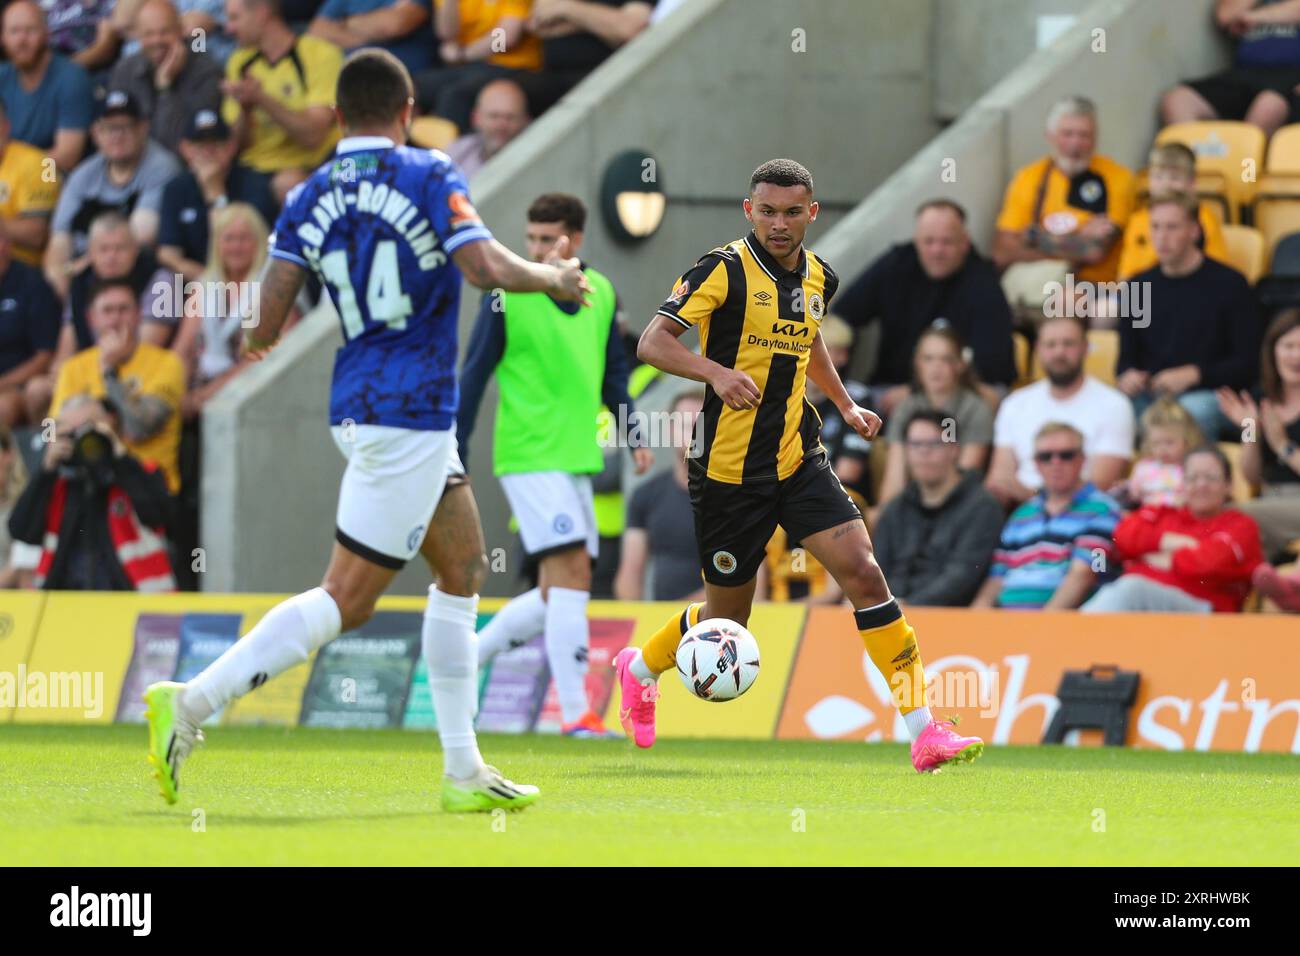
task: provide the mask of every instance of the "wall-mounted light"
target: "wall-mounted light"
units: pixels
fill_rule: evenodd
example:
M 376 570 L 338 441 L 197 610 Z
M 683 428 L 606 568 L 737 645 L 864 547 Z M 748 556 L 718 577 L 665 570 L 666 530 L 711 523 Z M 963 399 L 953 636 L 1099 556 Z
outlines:
M 665 202 L 660 171 L 656 160 L 645 151 L 630 150 L 614 156 L 606 167 L 601 187 L 601 206 L 606 227 L 613 238 L 621 244 L 634 244 L 649 238 L 658 228 L 664 216 Z

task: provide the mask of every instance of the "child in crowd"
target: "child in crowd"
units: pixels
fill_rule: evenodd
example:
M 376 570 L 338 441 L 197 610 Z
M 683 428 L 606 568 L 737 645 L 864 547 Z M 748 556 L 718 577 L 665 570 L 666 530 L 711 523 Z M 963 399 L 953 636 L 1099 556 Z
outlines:
M 1160 506 L 1180 507 L 1185 504 L 1182 462 L 1188 452 L 1202 444 L 1204 440 L 1194 418 L 1174 399 L 1164 397 L 1152 404 L 1141 417 L 1140 424 L 1142 438 L 1141 457 L 1134 466 L 1129 478 L 1112 488 L 1111 493 L 1125 508 Z

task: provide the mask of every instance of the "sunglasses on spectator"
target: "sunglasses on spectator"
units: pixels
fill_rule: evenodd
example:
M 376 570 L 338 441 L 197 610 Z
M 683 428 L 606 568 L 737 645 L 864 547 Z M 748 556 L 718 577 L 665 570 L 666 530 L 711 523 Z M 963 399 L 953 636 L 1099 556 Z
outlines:
M 1079 458 L 1082 454 L 1081 449 L 1068 449 L 1064 450 L 1047 450 L 1034 453 L 1034 461 L 1040 464 L 1048 464 L 1054 459 L 1064 462 L 1071 462 Z

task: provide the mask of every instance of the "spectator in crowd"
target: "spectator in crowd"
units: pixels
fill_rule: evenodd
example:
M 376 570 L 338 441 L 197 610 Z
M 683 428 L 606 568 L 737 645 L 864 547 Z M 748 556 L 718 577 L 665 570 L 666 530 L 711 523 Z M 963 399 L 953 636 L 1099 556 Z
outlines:
M 14 436 L 8 426 L 0 422 L 0 589 L 10 589 L 28 586 L 18 561 L 14 559 L 14 543 L 9 533 L 8 521 L 14 505 L 27 484 L 26 470 Z
M 537 37 L 525 30 L 531 0 L 506 0 L 500 3 L 487 3 L 482 0 L 437 0 L 435 31 L 439 43 L 440 67 L 423 71 L 415 77 L 416 94 L 422 112 L 435 113 L 453 122 L 462 132 L 472 124 L 471 109 L 479 92 L 487 83 L 501 79 L 527 79 L 541 67 L 541 44 Z
M 1125 562 L 1123 575 L 1097 592 L 1081 609 L 1090 613 L 1149 611 L 1196 613 L 1239 612 L 1250 590 L 1251 573 L 1262 560 L 1258 527 L 1254 519 L 1228 507 L 1231 497 L 1231 467 L 1220 448 L 1206 444 L 1189 453 L 1184 462 L 1186 506 L 1145 506 L 1121 519 L 1114 532 L 1114 546 Z
M 890 582 L 890 592 L 903 603 L 924 605 L 967 606 L 976 594 L 988 570 L 993 550 L 998 545 L 1004 514 L 1001 504 L 983 488 L 981 474 L 959 468 L 962 444 L 947 437 L 949 416 L 945 411 L 924 408 L 913 411 L 900 428 L 910 482 L 885 506 L 871 533 L 876 559 Z
M 221 65 L 206 53 L 191 51 L 189 38 L 184 34 L 180 16 L 170 0 L 146 0 L 137 13 L 134 27 L 140 43 L 140 51 L 125 58 L 114 67 L 109 83 L 110 87 L 127 91 L 149 119 L 149 133 L 152 140 L 175 152 L 186 126 L 199 111 L 219 111 L 221 103 L 220 83 L 223 75 Z
M 846 426 L 833 401 L 809 378 L 806 384 L 806 398 L 816 410 L 822 421 L 820 437 L 836 475 L 864 513 L 874 494 L 870 465 L 871 443 Z M 829 356 L 850 395 L 856 403 L 864 407 L 870 407 L 870 388 L 847 377 L 853 342 L 853 330 L 844 322 L 831 314 L 821 322 L 820 331 Z
M 542 39 L 544 72 L 538 76 L 531 97 L 536 115 L 540 114 L 619 48 L 639 35 L 649 24 L 654 5 L 653 0 L 534 0 L 527 26 L 529 31 Z
M 1225 71 L 1180 84 L 1165 93 L 1160 104 L 1163 123 L 1209 120 L 1243 120 L 1259 127 L 1268 135 L 1285 123 L 1292 114 L 1297 87 L 1300 83 L 1300 4 L 1273 0 L 1217 0 L 1214 15 L 1218 28 L 1237 41 L 1232 67 Z
M 14 260 L 10 253 L 11 242 L 0 234 L 0 425 L 13 426 L 39 422 L 39 417 L 29 415 L 25 397 L 29 382 L 48 373 L 58 338 L 58 303 L 38 269 Z
M 137 243 L 124 216 L 116 212 L 106 212 L 99 215 L 90 226 L 88 264 L 73 277 L 65 301 L 57 346 L 49 373 L 32 378 L 25 390 L 29 420 L 36 421 L 45 417 L 61 365 L 78 352 L 96 344 L 88 317 L 89 295 L 94 286 L 107 279 L 126 279 L 138 295 L 142 317 L 141 338 L 154 345 L 165 346 L 174 330 L 175 316 L 180 310 L 172 303 L 155 304 L 161 295 L 171 295 L 173 277 L 159 267 L 152 254 Z
M 1292 541 L 1300 540 L 1300 309 L 1284 309 L 1268 326 L 1261 351 L 1260 401 L 1246 391 L 1236 392 L 1223 387 L 1217 395 L 1224 416 L 1242 429 L 1240 466 L 1248 482 L 1261 488 L 1261 496 L 1238 506 L 1259 523 L 1265 555 L 1271 559 L 1280 555 Z
M 329 155 L 340 135 L 333 107 L 337 80 L 342 64 L 342 54 L 337 45 L 313 35 L 296 36 L 279 14 L 279 0 L 227 0 L 228 28 L 241 45 L 227 61 L 222 117 L 233 129 L 242 162 L 268 178 L 277 203 L 283 203 L 286 193 Z
M 1099 584 L 1109 580 L 1118 566 L 1111 537 L 1120 518 L 1119 504 L 1083 478 L 1085 435 L 1072 425 L 1060 421 L 1043 424 L 1035 433 L 1033 459 L 1041 475 L 1041 489 L 1014 511 L 1003 530 L 990 574 L 972 606 L 1020 609 L 1072 609 L 1081 606 Z
M 235 160 L 236 145 L 224 120 L 214 110 L 201 110 L 190 117 L 180 143 L 180 153 L 188 167 L 166 185 L 163 193 L 157 255 L 161 264 L 189 281 L 196 279 L 204 269 L 209 253 L 209 221 L 211 216 L 235 202 L 247 203 L 256 209 L 266 223 L 274 222 L 277 212 L 268 180 Z
M 412 75 L 429 68 L 435 63 L 435 50 L 429 26 L 430 12 L 429 0 L 326 0 L 310 24 L 309 34 L 327 40 L 347 53 L 364 46 L 378 46 L 394 54 Z
M 97 344 L 73 356 L 60 369 L 50 407 L 55 418 L 61 416 L 63 405 L 70 397 L 83 394 L 103 401 L 118 416 L 117 428 L 131 453 L 143 463 L 156 465 L 166 478 L 168 490 L 174 493 L 179 486 L 178 451 L 180 428 L 179 408 L 185 391 L 185 371 L 176 353 L 141 340 L 139 333 L 140 320 L 138 298 L 131 284 L 123 278 L 101 281 L 91 292 L 89 318 Z
M 1195 153 L 1184 144 L 1172 142 L 1153 147 L 1148 158 L 1148 192 L 1151 199 L 1175 193 L 1196 194 Z M 1133 213 L 1125 230 L 1118 269 L 1118 279 L 1125 280 L 1158 264 L 1158 258 L 1152 244 L 1149 206 L 1144 206 Z M 1229 263 L 1227 247 L 1218 213 L 1210 202 L 1200 202 L 1198 209 L 1198 222 L 1200 229 L 1198 244 L 1206 256 L 1222 263 Z
M 45 13 L 49 36 L 49 44 L 54 53 L 64 55 L 93 74 L 110 66 L 117 56 L 121 41 L 111 17 L 114 0 L 40 0 L 40 4 Z
M 1141 455 L 1128 478 L 1109 489 L 1109 493 L 1127 509 L 1149 506 L 1181 507 L 1185 502 L 1185 486 L 1182 463 L 1187 454 L 1204 443 L 1204 437 L 1195 421 L 1184 407 L 1168 397 L 1162 397 L 1149 406 L 1140 418 Z
M 1125 474 L 1134 446 L 1135 420 L 1131 404 L 1123 394 L 1084 372 L 1087 338 L 1082 320 L 1058 316 L 1042 323 L 1034 351 L 1046 378 L 1009 394 L 1000 406 L 994 424 L 994 449 L 986 486 L 1005 506 L 1014 506 L 1028 499 L 1042 483 L 1041 471 L 1036 468 L 1033 456 L 1035 436 L 1046 421 L 1064 421 L 1084 435 L 1084 476 L 1098 487 L 1110 488 Z
M 620 600 L 704 600 L 704 588 L 687 485 L 687 455 L 696 421 L 703 408 L 703 392 L 693 389 L 678 394 L 671 407 L 674 453 L 671 467 L 651 476 L 631 496 L 622 541 L 620 563 L 614 587 L 614 596 Z M 650 572 L 650 584 L 647 594 L 646 583 L 647 564 Z
M 880 319 L 881 337 L 873 379 L 880 397 L 875 404 L 886 419 L 909 391 L 917 343 L 923 332 L 939 321 L 947 322 L 973 349 L 973 366 L 980 379 L 1005 391 L 1016 379 L 1012 338 L 1012 315 L 993 268 L 973 247 L 965 227 L 966 213 L 961 206 L 945 198 L 924 202 L 916 211 L 913 241 L 893 246 L 835 299 L 834 312 L 856 327 Z
M 1085 97 L 1070 96 L 1054 104 L 1047 117 L 1048 156 L 1020 169 L 1009 184 L 996 225 L 993 258 L 999 270 L 1006 270 L 1002 282 L 1013 307 L 1036 323 L 1043 317 L 1044 285 L 1053 281 L 1064 282 L 1066 274 L 1074 274 L 1076 281 L 1111 282 L 1116 279 L 1120 248 L 1118 242 L 1130 216 L 1135 197 L 1133 173 L 1111 159 L 1096 153 L 1097 126 L 1095 105 Z
M 151 592 L 176 590 L 165 533 L 171 510 L 170 496 L 156 464 L 140 460 L 118 434 L 115 419 L 98 400 L 82 395 L 70 399 L 56 421 L 55 440 L 48 444 L 39 474 L 34 476 L 10 513 L 9 530 L 15 540 L 42 547 L 35 578 L 36 587 L 52 590 L 131 590 Z
M 527 127 L 531 121 L 524 91 L 515 81 L 507 79 L 498 79 L 486 84 L 479 92 L 470 121 L 473 129 L 447 146 L 446 153 L 461 169 L 467 178 L 473 178 L 484 165 Z
M 132 234 L 141 245 L 152 247 L 157 237 L 163 188 L 181 169 L 174 155 L 148 137 L 148 124 L 134 98 L 124 90 L 111 90 L 103 97 L 92 131 L 98 152 L 79 165 L 64 183 L 53 218 L 52 233 L 44 261 L 46 277 L 65 299 L 71 275 L 84 267 L 90 225 L 97 216 L 106 211 L 117 211 L 128 217 Z
M 265 263 L 269 227 L 257 210 L 247 203 L 234 202 L 214 214 L 212 253 L 206 269 L 199 279 L 200 288 L 187 300 L 186 313 L 174 347 L 189 374 L 190 386 L 181 404 L 182 417 L 186 420 L 197 418 L 204 405 L 246 364 L 240 353 L 242 324 L 251 312 L 254 294 L 253 283 Z
M 11 127 L 2 103 L 0 106 L 0 235 L 10 240 L 12 257 L 26 264 L 39 267 L 49 233 L 49 223 L 58 199 L 59 189 L 56 171 L 45 163 L 45 156 L 39 149 L 11 137 Z
M 225 24 L 225 0 L 173 0 L 180 22 L 182 39 L 196 52 L 204 52 L 223 68 L 235 47 L 235 41 L 227 31 Z M 122 49 L 121 57 L 133 56 L 140 51 L 141 43 L 137 32 L 136 15 L 145 0 L 116 0 L 112 15 L 115 28 L 120 36 L 127 38 Z
M 1160 264 L 1131 278 L 1129 285 L 1129 303 L 1143 302 L 1147 312 L 1121 324 L 1116 386 L 1132 400 L 1138 416 L 1159 394 L 1173 396 L 1194 418 L 1207 440 L 1216 441 L 1223 423 L 1214 390 L 1221 387 L 1242 389 L 1255 384 L 1261 330 L 1258 309 L 1244 276 L 1230 267 L 1206 257 L 1197 244 L 1199 233 L 1197 200 L 1186 193 L 1154 199 L 1150 210 L 1153 242 Z
M 85 69 L 49 48 L 45 16 L 39 6 L 29 0 L 17 0 L 4 9 L 0 29 L 0 40 L 7 62 L 0 64 L 0 98 L 11 126 L 11 136 L 44 151 L 63 173 L 72 170 L 84 153 L 87 143 L 87 130 L 91 122 L 93 105 L 91 80 Z
M 922 335 L 917 344 L 912 385 L 908 396 L 898 404 L 887 425 L 888 453 L 885 476 L 878 499 L 878 505 L 883 506 L 904 490 L 907 479 L 905 443 L 905 428 L 916 412 L 927 408 L 940 411 L 944 420 L 946 441 L 960 448 L 955 466 L 982 475 L 987 462 L 993 439 L 993 412 L 976 391 L 974 377 L 964 359 L 962 341 L 950 326 L 933 326 Z

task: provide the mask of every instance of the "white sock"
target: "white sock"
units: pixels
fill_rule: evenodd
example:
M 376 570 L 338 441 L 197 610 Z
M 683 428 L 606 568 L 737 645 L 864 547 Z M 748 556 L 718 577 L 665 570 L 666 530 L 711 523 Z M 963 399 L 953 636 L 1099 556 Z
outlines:
M 901 716 L 911 737 L 914 741 L 933 719 L 928 706 L 923 706 Z
M 629 669 L 635 678 L 644 684 L 647 681 L 657 681 L 658 676 L 651 671 L 645 661 L 643 655 L 642 650 L 638 648 L 635 657 L 629 665 Z
M 589 626 L 587 616 L 589 592 L 551 586 L 549 590 L 545 612 L 545 643 L 548 662 L 557 690 L 564 723 L 576 722 L 590 708 L 586 688 L 586 676 L 588 669 Z
M 311 653 L 337 637 L 341 629 L 341 616 L 335 600 L 322 588 L 317 587 L 280 603 L 274 607 L 244 636 L 201 673 L 189 681 L 181 697 L 181 705 L 190 719 L 199 724 L 233 699 L 255 689 L 282 672 L 309 659 Z
M 429 675 L 429 684 L 443 750 L 445 773 L 461 779 L 474 775 L 484 765 L 477 746 L 473 723 L 477 708 L 477 660 L 475 627 L 477 618 L 478 596 L 464 597 L 443 593 L 434 585 L 427 590 L 429 595 L 422 628 L 422 643 Z
M 478 661 L 480 668 L 499 653 L 522 645 L 543 632 L 545 624 L 546 605 L 537 587 L 509 601 L 497 612 L 478 635 Z

